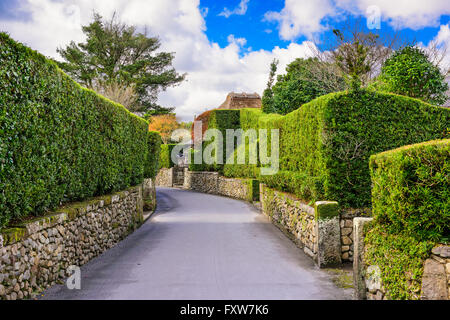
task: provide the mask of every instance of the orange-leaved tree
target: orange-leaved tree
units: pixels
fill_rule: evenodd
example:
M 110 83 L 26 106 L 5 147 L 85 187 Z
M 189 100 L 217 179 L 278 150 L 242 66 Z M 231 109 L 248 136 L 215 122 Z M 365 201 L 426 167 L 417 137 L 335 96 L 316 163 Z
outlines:
M 170 142 L 171 135 L 174 130 L 180 128 L 180 124 L 176 120 L 175 114 L 166 114 L 162 115 L 154 116 L 149 119 L 149 131 L 155 131 L 159 132 L 164 143 L 166 144 Z

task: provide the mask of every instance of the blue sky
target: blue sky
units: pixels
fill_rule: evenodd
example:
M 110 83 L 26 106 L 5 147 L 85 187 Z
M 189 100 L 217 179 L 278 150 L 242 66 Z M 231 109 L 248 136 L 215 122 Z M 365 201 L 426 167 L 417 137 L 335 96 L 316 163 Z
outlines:
M 159 103 L 165 106 L 174 106 L 180 119 L 191 120 L 194 115 L 220 105 L 228 92 L 256 92 L 261 94 L 267 82 L 270 62 L 275 58 L 280 60 L 279 73 L 283 72 L 287 64 L 299 57 L 310 57 L 314 48 L 325 49 L 333 28 L 338 28 L 342 23 L 358 19 L 364 22 L 372 17 L 374 11 L 380 14 L 381 28 L 379 32 L 387 34 L 399 33 L 402 39 L 416 40 L 425 50 L 431 40 L 435 41 L 442 48 L 450 46 L 450 6 L 447 0 L 260 0 L 44 0 L 0 0 L 0 31 L 6 31 L 15 39 L 48 56 L 59 59 L 56 48 L 66 46 L 70 41 L 81 42 L 85 39 L 80 26 L 90 23 L 93 10 L 108 18 L 116 11 L 120 19 L 141 29 L 145 27 L 161 39 L 161 50 L 175 52 L 174 65 L 178 71 L 188 73 L 186 81 L 179 86 L 169 89 L 160 95 Z M 450 65 L 450 57 L 447 53 L 444 62 Z
M 281 39 L 278 32 L 278 26 L 273 22 L 265 20 L 265 14 L 270 11 L 277 12 L 281 11 L 284 7 L 285 0 L 276 0 L 266 1 L 260 0 L 248 1 L 246 13 L 241 15 L 235 14 L 226 18 L 221 14 L 225 7 L 229 9 L 239 7 L 241 0 L 218 1 L 216 0 L 200 0 L 200 8 L 208 8 L 208 13 L 205 18 L 206 24 L 206 34 L 211 41 L 217 42 L 220 46 L 225 47 L 228 43 L 228 35 L 233 34 L 238 38 L 244 38 L 247 40 L 244 48 L 252 50 L 270 50 L 276 46 L 283 47 L 287 47 L 292 40 L 300 43 L 309 39 L 305 36 L 301 35 L 291 40 Z M 405 28 L 394 29 L 387 21 L 381 21 L 381 28 L 380 32 L 393 34 L 398 32 L 402 38 L 414 40 L 418 42 L 422 42 L 426 44 L 435 37 L 439 30 L 441 25 L 449 24 L 450 18 L 449 14 L 440 16 L 438 25 L 431 27 L 425 27 L 415 30 L 407 27 Z M 329 29 L 317 35 L 317 40 L 322 41 L 328 37 L 332 37 L 331 29 L 335 28 L 339 29 L 342 24 L 342 20 L 348 21 L 349 20 L 364 19 L 364 15 L 356 15 L 344 14 L 344 17 L 331 18 L 325 19 Z

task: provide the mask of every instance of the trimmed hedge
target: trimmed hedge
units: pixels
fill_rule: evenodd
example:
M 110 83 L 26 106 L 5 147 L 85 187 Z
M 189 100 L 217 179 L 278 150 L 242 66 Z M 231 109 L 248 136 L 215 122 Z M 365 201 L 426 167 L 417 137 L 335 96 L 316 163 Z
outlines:
M 372 156 L 370 160 L 370 168 L 372 180 L 372 211 L 376 222 L 386 227 L 389 232 L 394 233 L 404 232 L 421 241 L 428 240 L 438 241 L 444 238 L 450 239 L 450 139 L 436 141 L 432 141 L 404 147 Z
M 36 216 L 54 208 L 64 202 L 82 200 L 89 197 L 114 192 L 142 182 L 145 175 L 152 175 L 151 170 L 145 172 L 146 167 L 152 161 L 148 151 L 152 138 L 148 138 L 148 122 L 134 115 L 122 106 L 104 98 L 90 90 L 81 87 L 44 56 L 14 41 L 6 34 L 0 32 L 0 210 L 0 228 L 9 222 L 31 215 Z
M 144 174 L 145 178 L 153 178 L 157 175 L 159 168 L 159 162 L 161 150 L 162 141 L 161 137 L 159 133 L 155 131 L 148 131 L 148 153 L 145 166 L 145 170 Z
M 419 100 L 392 94 L 361 90 L 360 91 L 335 93 L 320 97 L 304 105 L 299 109 L 283 117 L 270 118 L 256 111 L 241 111 L 241 123 L 244 128 L 280 129 L 280 172 L 274 176 L 260 176 L 261 181 L 278 190 L 291 192 L 305 200 L 335 200 L 345 207 L 361 208 L 370 206 L 371 198 L 371 186 L 369 166 L 369 159 L 371 155 L 405 145 L 436 139 L 442 139 L 449 136 L 450 118 L 450 109 L 433 106 Z M 243 168 L 225 169 L 231 176 L 254 171 L 252 167 Z
M 161 144 L 160 151 L 159 164 L 159 168 L 171 168 L 175 166 L 175 163 L 172 161 L 171 156 L 172 151 L 176 144 Z
M 450 238 L 450 139 L 446 139 L 407 146 L 375 155 L 370 158 L 370 169 L 372 180 L 372 209 L 374 220 L 367 228 L 365 239 L 365 251 L 364 260 L 367 265 L 376 265 L 380 266 L 382 282 L 390 299 L 420 299 L 424 261 L 430 256 L 432 249 L 437 242 L 448 242 Z

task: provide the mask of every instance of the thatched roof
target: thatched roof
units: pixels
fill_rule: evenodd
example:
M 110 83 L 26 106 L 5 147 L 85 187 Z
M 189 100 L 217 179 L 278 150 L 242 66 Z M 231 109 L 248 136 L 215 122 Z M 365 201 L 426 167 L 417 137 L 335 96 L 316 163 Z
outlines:
M 250 93 L 236 93 L 232 92 L 227 95 L 225 102 L 218 109 L 233 109 L 254 108 L 261 108 L 261 97 L 256 93 L 248 94 Z

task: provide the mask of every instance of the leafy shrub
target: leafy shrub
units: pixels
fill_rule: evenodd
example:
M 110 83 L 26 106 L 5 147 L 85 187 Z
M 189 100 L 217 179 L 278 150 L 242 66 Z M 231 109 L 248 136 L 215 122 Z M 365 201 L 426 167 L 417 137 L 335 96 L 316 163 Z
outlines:
M 377 223 L 383 225 L 390 233 L 397 233 L 404 232 L 421 241 L 426 240 L 438 241 L 445 237 L 450 238 L 450 181 L 449 177 L 450 169 L 450 139 L 433 141 L 404 147 L 375 155 L 370 158 L 370 166 L 372 181 L 372 203 L 373 215 Z
M 66 75 L 53 63 L 40 54 L 14 41 L 5 34 L 0 32 L 0 218 L 0 227 L 6 225 L 9 221 L 32 215 L 36 216 L 54 208 L 63 202 L 80 200 L 93 196 L 114 192 L 142 182 L 149 162 L 149 145 L 148 122 L 130 113 L 124 107 L 102 97 L 90 90 L 83 88 Z M 151 175 L 151 168 L 147 174 Z
M 159 168 L 171 168 L 175 166 L 175 163 L 172 161 L 171 156 L 172 151 L 176 144 L 161 144 L 161 148 L 159 162 Z
M 382 72 L 379 80 L 381 81 L 381 89 L 394 93 L 400 94 L 420 99 L 433 104 L 442 105 L 450 98 L 445 95 L 449 87 L 445 80 L 445 76 L 440 72 L 439 68 L 432 63 L 426 53 L 420 48 L 408 46 L 394 53 L 393 56 L 386 60 L 382 68 Z
M 145 170 L 144 174 L 145 178 L 152 178 L 156 177 L 159 167 L 159 163 L 161 148 L 162 139 L 159 133 L 154 131 L 148 131 L 148 151 L 147 160 L 145 166 Z
M 286 75 L 278 75 L 277 82 L 271 89 L 265 91 L 263 97 L 263 111 L 266 113 L 271 113 L 286 114 L 300 108 L 303 104 L 307 103 L 320 96 L 333 92 L 341 91 L 346 88 L 345 80 L 332 64 L 321 62 L 316 58 L 310 58 L 306 59 L 298 58 L 286 67 Z
M 377 265 L 380 269 L 382 283 L 387 292 L 387 298 L 395 300 L 419 300 L 421 293 L 421 288 L 424 262 L 429 256 L 434 245 L 432 241 L 420 241 L 406 233 L 393 234 L 387 233 L 384 229 L 384 225 L 373 225 L 368 227 L 365 238 L 365 242 L 364 261 L 366 265 Z

